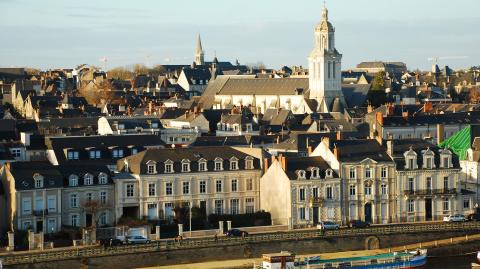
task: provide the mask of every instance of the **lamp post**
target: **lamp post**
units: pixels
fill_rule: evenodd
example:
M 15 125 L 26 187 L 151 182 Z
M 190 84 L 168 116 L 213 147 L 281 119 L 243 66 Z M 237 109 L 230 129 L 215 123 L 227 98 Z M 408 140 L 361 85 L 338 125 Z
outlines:
M 192 234 L 192 202 L 194 201 L 190 200 L 189 207 L 189 234 L 190 238 Z

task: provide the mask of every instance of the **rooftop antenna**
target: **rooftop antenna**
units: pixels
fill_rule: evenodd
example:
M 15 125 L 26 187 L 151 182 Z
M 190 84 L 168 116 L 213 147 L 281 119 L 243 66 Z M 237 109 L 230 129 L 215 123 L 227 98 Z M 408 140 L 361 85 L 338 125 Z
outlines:
M 102 57 L 99 61 L 103 63 L 103 71 L 106 72 L 107 70 L 107 65 L 108 59 L 105 55 L 104 57 Z

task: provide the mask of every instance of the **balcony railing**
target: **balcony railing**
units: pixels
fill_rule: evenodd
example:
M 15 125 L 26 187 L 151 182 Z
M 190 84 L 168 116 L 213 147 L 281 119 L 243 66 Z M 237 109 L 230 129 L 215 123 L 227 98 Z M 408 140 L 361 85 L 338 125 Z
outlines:
M 46 209 L 42 210 L 33 210 L 33 212 L 32 212 L 34 216 L 41 216 L 48 215 L 48 210 Z
M 325 200 L 323 197 L 314 197 L 310 198 L 309 202 L 310 206 L 317 206 L 322 205 Z
M 405 190 L 404 193 L 405 195 L 418 196 L 440 195 L 452 194 L 456 194 L 457 192 L 456 188 L 451 188 L 453 189 L 430 189 L 410 190 Z

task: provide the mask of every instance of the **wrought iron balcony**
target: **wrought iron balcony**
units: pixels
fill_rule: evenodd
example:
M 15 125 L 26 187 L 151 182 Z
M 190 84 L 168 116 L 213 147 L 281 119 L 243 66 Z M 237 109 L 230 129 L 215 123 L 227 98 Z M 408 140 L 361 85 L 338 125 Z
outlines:
M 33 212 L 32 212 L 34 216 L 43 216 L 48 215 L 48 210 L 46 209 L 42 210 L 33 210 Z
M 422 196 L 441 195 L 449 195 L 456 194 L 457 192 L 456 188 L 453 188 L 449 189 L 429 189 L 409 190 L 404 190 L 404 195 L 413 196 Z
M 321 206 L 325 200 L 323 197 L 311 197 L 309 201 L 310 206 Z

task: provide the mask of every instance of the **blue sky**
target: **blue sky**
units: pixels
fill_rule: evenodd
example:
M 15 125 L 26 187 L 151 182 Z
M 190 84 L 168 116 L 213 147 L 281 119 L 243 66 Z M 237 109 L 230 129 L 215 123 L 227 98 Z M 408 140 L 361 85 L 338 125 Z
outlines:
M 284 65 L 307 65 L 307 57 L 313 45 L 313 27 L 319 21 L 323 2 L 316 0 L 246 0 L 242 1 L 222 0 L 143 0 L 131 1 L 109 0 L 85 0 L 81 1 L 59 0 L 0 0 L 0 23 L 1 29 L 0 66 L 29 66 L 39 68 L 71 67 L 83 63 L 100 65 L 99 59 L 105 56 L 109 59 L 108 68 L 137 63 L 153 64 L 183 63 L 188 64 L 192 62 L 197 32 L 201 34 L 207 60 L 212 59 L 215 51 L 219 59 L 234 61 L 237 57 L 241 63 L 262 62 L 271 67 L 278 68 Z M 439 64 L 459 68 L 480 64 L 480 36 L 478 32 L 480 21 L 480 0 L 367 0 L 329 0 L 327 4 L 331 21 L 336 28 L 336 47 L 343 55 L 343 68 L 348 69 L 361 61 L 378 60 L 406 62 L 409 68 L 429 69 L 431 64 L 427 59 L 434 56 L 454 58 L 441 60 Z

